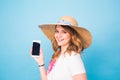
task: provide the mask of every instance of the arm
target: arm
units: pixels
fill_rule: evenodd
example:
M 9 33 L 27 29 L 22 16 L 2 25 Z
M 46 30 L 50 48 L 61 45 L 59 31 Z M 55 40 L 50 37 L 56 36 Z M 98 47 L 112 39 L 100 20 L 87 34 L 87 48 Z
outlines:
M 40 72 L 41 80 L 47 80 L 47 73 L 45 67 L 46 66 L 40 66 L 39 68 Z M 39 65 L 43 65 L 44 63 L 44 56 L 41 48 L 40 50 L 40 56 L 38 57 L 34 57 L 34 59 L 38 64 Z M 31 49 L 31 51 L 30 54 L 32 51 Z
M 40 69 L 40 72 L 41 80 L 47 80 L 47 73 L 45 67 L 46 66 L 42 66 L 38 69 Z
M 73 80 L 87 80 L 87 78 L 86 73 L 84 73 L 75 75 L 72 76 Z

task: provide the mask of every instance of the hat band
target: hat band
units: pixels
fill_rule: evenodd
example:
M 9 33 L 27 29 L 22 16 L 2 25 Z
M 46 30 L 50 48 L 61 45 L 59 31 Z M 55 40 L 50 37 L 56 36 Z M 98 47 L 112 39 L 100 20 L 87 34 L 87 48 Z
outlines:
M 72 23 L 68 21 L 63 20 L 59 20 L 58 22 L 59 24 L 68 25 L 72 25 Z

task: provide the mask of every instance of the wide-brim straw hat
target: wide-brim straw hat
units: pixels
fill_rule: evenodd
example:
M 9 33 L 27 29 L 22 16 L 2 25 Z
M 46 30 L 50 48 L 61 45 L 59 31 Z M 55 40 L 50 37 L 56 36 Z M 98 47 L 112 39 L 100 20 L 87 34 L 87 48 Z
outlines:
M 48 39 L 53 40 L 55 31 L 55 26 L 58 25 L 68 25 L 69 26 L 78 32 L 82 38 L 83 42 L 83 46 L 84 48 L 88 48 L 92 42 L 92 37 L 90 32 L 86 29 L 82 27 L 78 27 L 78 23 L 77 22 L 73 17 L 69 16 L 64 16 L 62 17 L 61 17 L 57 23 L 53 24 L 45 24 L 39 25 L 39 29 L 40 27 L 41 29 L 48 38 Z

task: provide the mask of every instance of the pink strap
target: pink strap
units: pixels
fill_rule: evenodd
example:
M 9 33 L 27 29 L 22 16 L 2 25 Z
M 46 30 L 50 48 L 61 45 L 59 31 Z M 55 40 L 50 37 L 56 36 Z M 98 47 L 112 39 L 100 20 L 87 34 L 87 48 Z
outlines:
M 56 60 L 51 60 L 49 66 L 48 65 L 48 69 L 47 73 L 50 73 L 52 69 L 55 64 Z

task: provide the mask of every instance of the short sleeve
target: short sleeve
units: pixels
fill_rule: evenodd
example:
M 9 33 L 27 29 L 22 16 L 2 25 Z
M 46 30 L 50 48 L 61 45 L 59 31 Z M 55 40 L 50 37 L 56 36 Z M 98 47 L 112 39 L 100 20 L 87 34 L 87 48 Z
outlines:
M 74 51 L 71 55 L 67 55 L 67 63 L 70 71 L 72 75 L 84 73 L 86 73 L 83 62 L 81 58 L 80 54 L 75 54 Z

